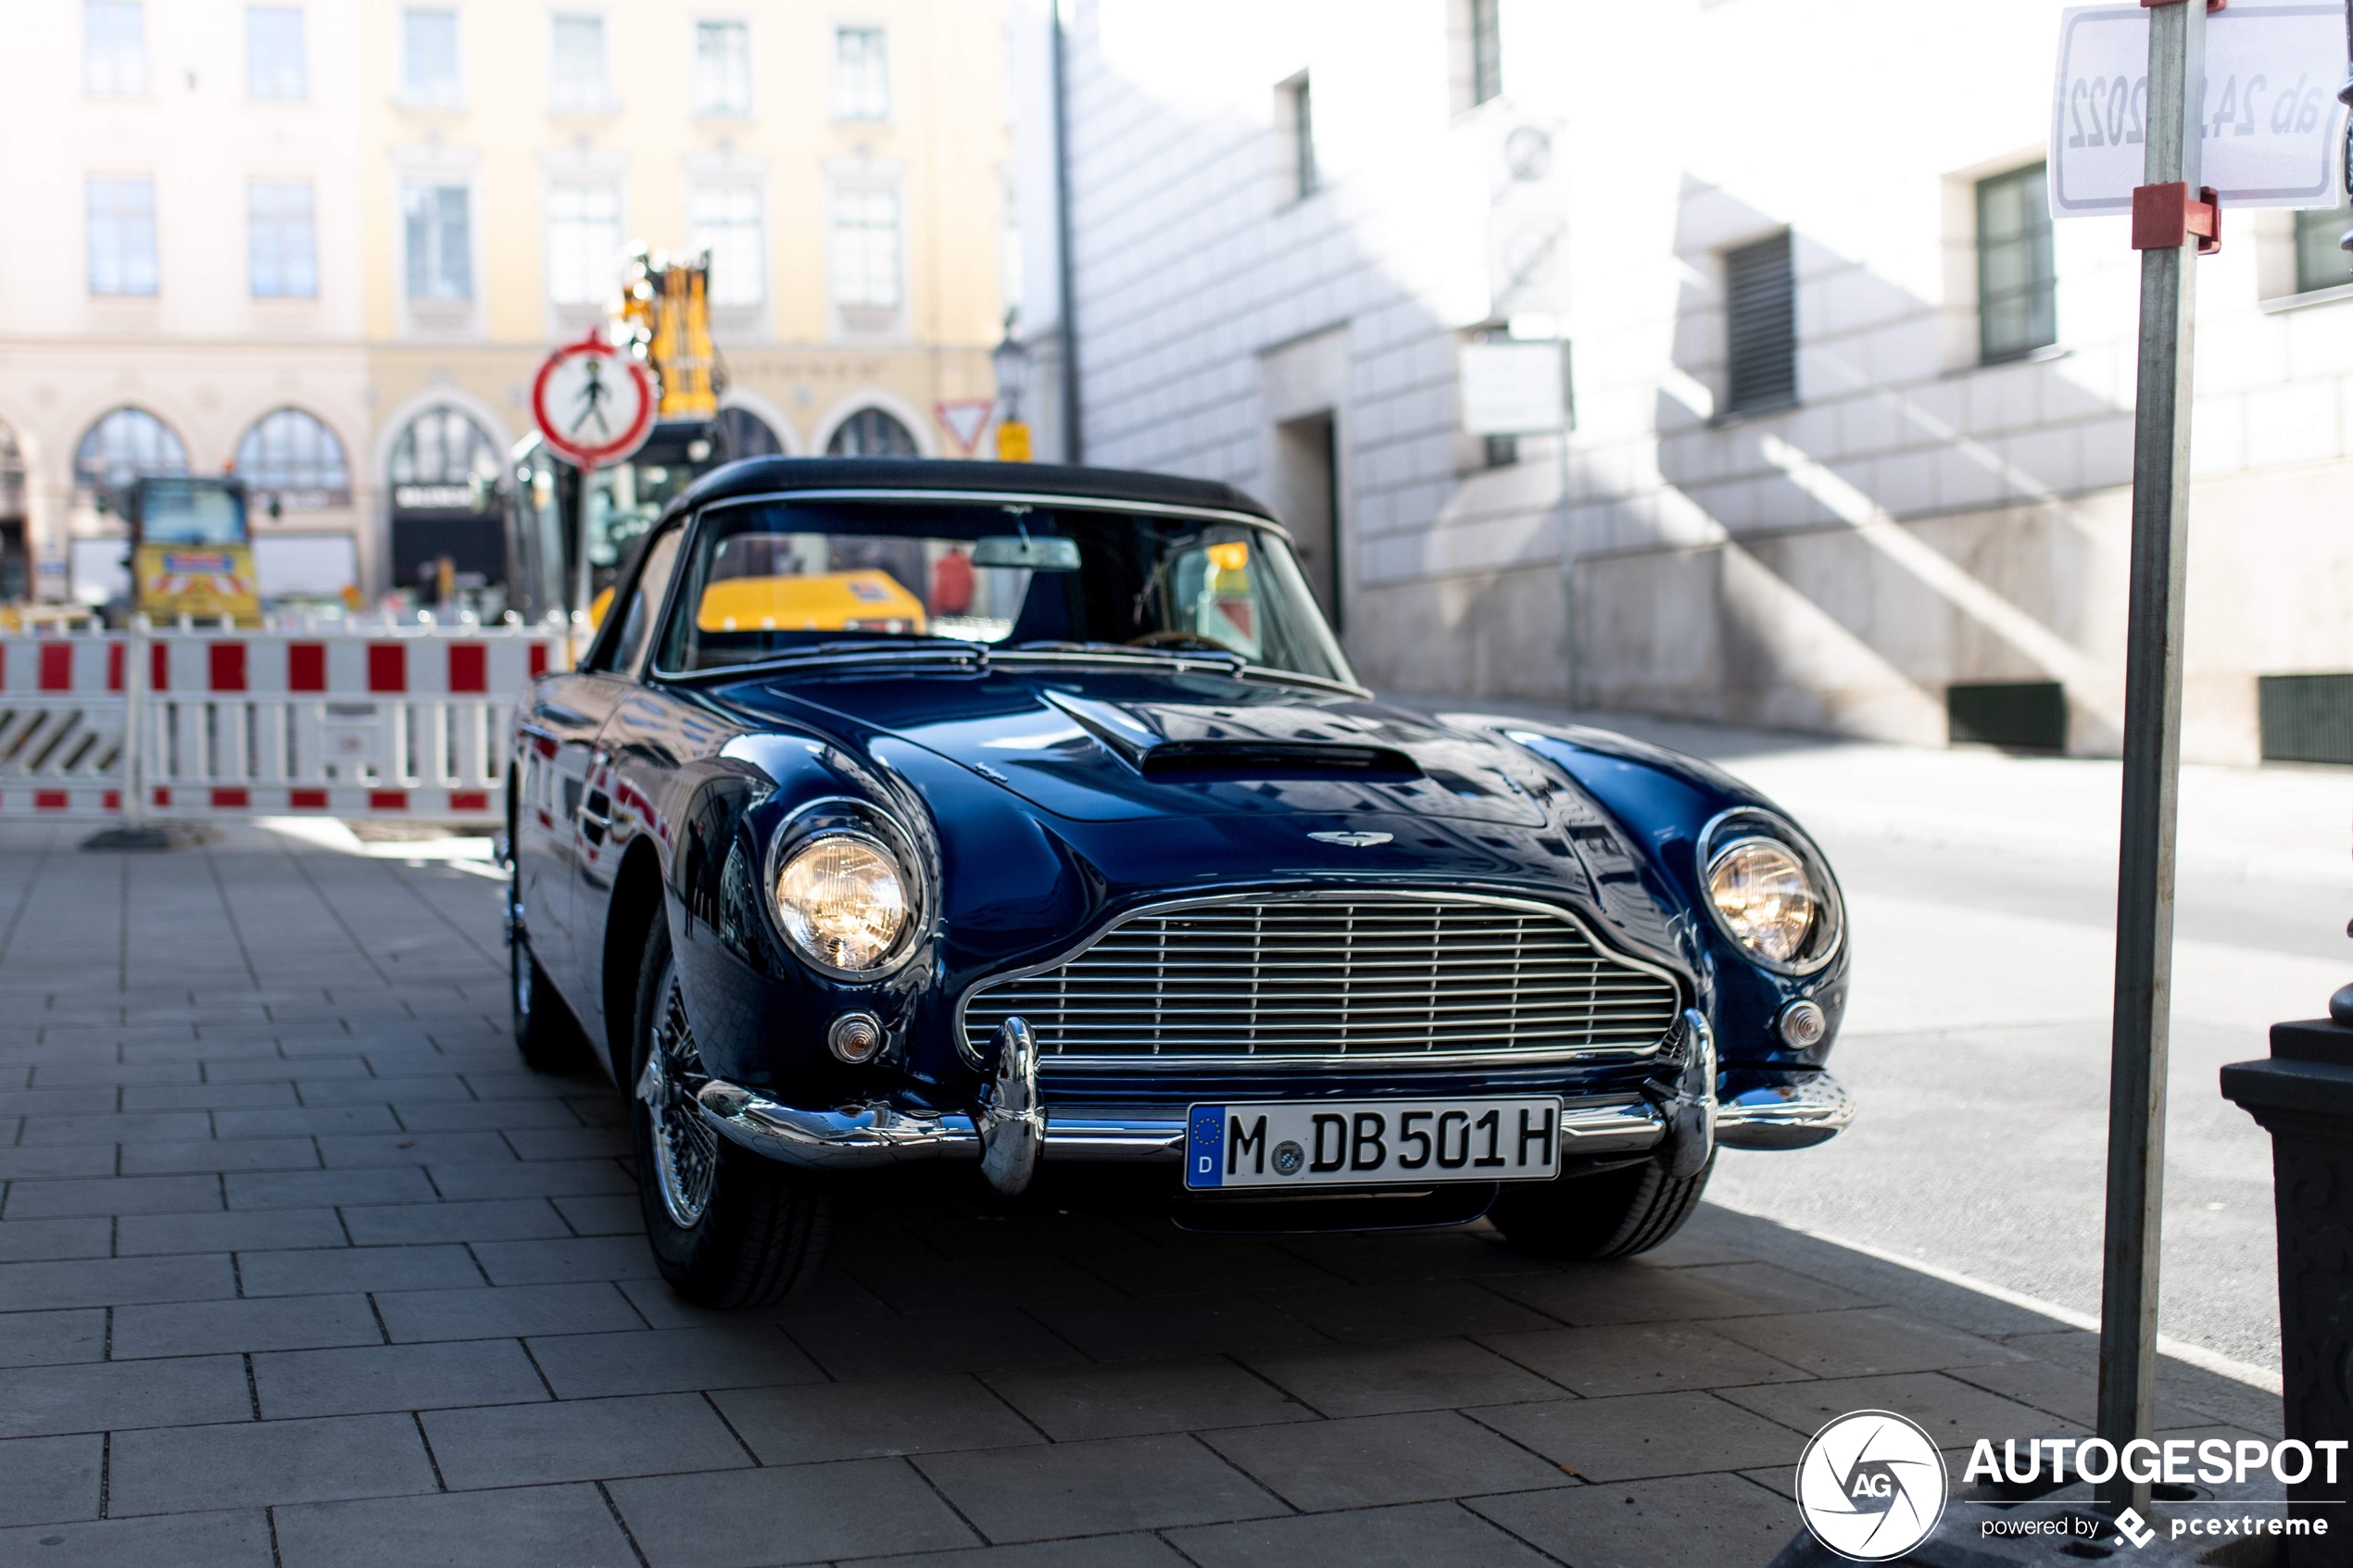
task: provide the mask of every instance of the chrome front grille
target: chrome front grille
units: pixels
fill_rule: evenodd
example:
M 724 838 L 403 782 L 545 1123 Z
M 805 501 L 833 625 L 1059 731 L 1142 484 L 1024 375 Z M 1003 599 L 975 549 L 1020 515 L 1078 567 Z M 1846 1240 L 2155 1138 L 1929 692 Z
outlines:
M 1026 1018 L 1048 1059 L 1323 1059 L 1418 1058 L 1650 1050 L 1668 1035 L 1679 1015 L 1678 986 L 1667 974 L 1601 950 L 1571 918 L 1539 906 L 1482 898 L 1355 895 L 1345 897 L 1215 899 L 1146 910 L 1112 926 L 1086 949 L 1049 969 L 977 986 L 966 998 L 962 1022 L 970 1048 L 982 1055 L 1005 1017 Z

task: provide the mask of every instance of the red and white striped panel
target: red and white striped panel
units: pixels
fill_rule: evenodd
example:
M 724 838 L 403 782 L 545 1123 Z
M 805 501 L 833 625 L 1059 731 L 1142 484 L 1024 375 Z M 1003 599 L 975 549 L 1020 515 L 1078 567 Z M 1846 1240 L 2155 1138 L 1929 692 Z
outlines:
M 124 638 L 118 634 L 66 637 L 0 637 L 0 692 L 11 696 L 104 696 L 122 691 Z
M 555 638 L 504 636 L 481 637 L 306 638 L 299 635 L 212 636 L 158 635 L 151 647 L 150 689 L 159 695 L 348 696 L 508 696 L 521 692 L 557 659 Z
M 402 814 L 426 820 L 497 816 L 504 808 L 491 791 L 424 787 L 270 784 L 153 786 L 149 807 L 157 813 L 172 817 L 220 815 L 321 815 L 344 819 Z M 0 814 L 12 814 L 6 790 L 0 790 Z
M 45 786 L 33 780 L 0 782 L 0 817 L 113 818 L 120 814 L 120 797 L 118 788 L 82 784 L 67 787 Z

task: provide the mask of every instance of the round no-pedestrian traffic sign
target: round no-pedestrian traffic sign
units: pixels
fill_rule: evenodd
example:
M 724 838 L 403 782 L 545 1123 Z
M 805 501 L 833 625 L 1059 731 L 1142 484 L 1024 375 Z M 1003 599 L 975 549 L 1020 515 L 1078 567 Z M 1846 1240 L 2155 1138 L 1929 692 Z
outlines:
M 592 470 L 624 458 L 644 444 L 653 424 L 657 400 L 653 379 L 640 361 L 620 351 L 592 332 L 587 337 L 554 350 L 541 367 L 533 383 L 532 408 L 538 429 L 552 450 L 581 468 Z

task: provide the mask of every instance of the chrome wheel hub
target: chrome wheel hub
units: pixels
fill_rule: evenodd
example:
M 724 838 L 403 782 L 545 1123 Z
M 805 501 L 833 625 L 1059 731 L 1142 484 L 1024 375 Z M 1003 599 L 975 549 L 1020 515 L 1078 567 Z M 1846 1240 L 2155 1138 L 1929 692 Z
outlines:
M 656 1179 L 667 1215 L 680 1228 L 690 1228 L 701 1221 L 711 1202 L 719 1155 L 718 1135 L 702 1115 L 693 1093 L 695 1084 L 706 1075 L 688 1024 L 673 962 L 664 968 L 658 994 L 661 997 L 646 1065 L 635 1089 L 650 1120 Z

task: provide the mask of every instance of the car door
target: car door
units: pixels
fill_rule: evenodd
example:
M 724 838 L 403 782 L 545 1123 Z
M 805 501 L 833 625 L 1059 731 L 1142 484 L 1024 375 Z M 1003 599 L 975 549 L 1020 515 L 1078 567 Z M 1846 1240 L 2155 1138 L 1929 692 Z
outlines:
M 576 966 L 587 984 L 575 997 L 574 1010 L 597 1038 L 603 1038 L 602 962 L 607 910 L 625 845 L 612 832 L 613 798 L 621 784 L 609 735 L 615 712 L 641 687 L 640 683 L 683 533 L 676 524 L 651 536 L 624 593 L 617 596 L 609 612 L 621 615 L 616 635 L 592 647 L 591 669 L 584 671 L 585 707 L 593 710 L 594 729 L 580 752 L 579 803 L 570 814 L 572 839 L 568 859 L 571 885 L 567 922 Z M 570 755 L 570 747 L 559 747 L 559 760 Z
M 515 847 L 525 922 L 535 956 L 576 1013 L 592 1001 L 598 985 L 594 964 L 584 967 L 573 927 L 582 814 L 592 809 L 589 784 L 598 734 L 617 699 L 610 681 L 581 671 L 545 679 L 535 686 L 518 723 L 524 741 Z

